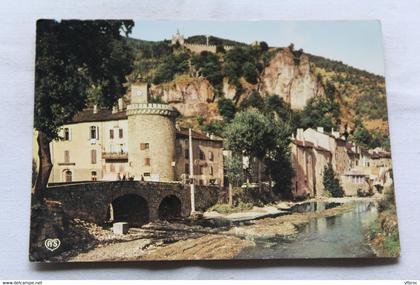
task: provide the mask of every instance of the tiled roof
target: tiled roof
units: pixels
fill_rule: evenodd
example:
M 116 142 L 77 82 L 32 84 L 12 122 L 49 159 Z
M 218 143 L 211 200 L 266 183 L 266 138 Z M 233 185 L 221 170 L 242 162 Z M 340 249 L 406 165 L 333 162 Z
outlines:
M 330 152 L 329 150 L 322 147 L 318 145 L 314 145 L 314 143 L 307 141 L 303 141 L 295 139 L 292 139 L 291 142 L 296 145 L 302 147 L 309 148 L 313 148 L 317 150 L 326 152 Z
M 311 142 L 307 141 L 303 141 L 295 139 L 293 139 L 290 141 L 298 146 L 303 147 L 313 148 L 314 146 L 315 145 Z
M 74 123 L 89 122 L 96 122 L 105 121 L 118 120 L 127 119 L 127 115 L 125 110 L 113 113 L 112 110 L 106 109 L 100 109 L 96 112 L 98 113 L 93 113 L 93 109 L 86 109 L 76 114 L 69 123 L 70 124 Z
M 373 154 L 372 152 L 371 158 L 374 159 L 387 158 L 391 158 L 391 154 L 388 152 L 374 152 Z

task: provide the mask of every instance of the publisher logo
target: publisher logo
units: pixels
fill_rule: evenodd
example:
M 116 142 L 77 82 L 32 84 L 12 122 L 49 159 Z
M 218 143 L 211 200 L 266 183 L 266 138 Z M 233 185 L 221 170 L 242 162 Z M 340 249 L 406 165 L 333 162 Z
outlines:
M 53 251 L 59 248 L 59 247 L 61 243 L 59 239 L 57 238 L 53 239 L 46 239 L 44 243 L 45 246 L 48 250 Z

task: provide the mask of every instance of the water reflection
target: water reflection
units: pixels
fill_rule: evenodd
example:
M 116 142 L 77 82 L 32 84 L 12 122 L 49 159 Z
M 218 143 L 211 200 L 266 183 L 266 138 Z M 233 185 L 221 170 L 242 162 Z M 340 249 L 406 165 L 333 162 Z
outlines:
M 334 208 L 338 206 L 342 205 L 342 203 L 338 203 L 330 202 L 331 203 L 325 202 L 306 202 L 304 203 L 298 204 L 291 207 L 289 211 L 295 213 L 313 212 L 317 212 L 322 211 L 328 209 Z
M 313 219 L 307 224 L 302 227 L 295 240 L 287 242 L 283 240 L 268 243 L 263 241 L 257 241 L 256 247 L 243 250 L 236 258 L 306 258 L 329 257 L 372 257 L 374 255 L 366 241 L 365 230 L 377 217 L 377 210 L 374 203 L 361 201 L 352 203 L 354 210 L 337 216 Z M 312 202 L 299 205 L 293 210 L 298 212 L 317 211 L 321 211 L 321 209 L 328 209 L 331 205 L 320 202 Z

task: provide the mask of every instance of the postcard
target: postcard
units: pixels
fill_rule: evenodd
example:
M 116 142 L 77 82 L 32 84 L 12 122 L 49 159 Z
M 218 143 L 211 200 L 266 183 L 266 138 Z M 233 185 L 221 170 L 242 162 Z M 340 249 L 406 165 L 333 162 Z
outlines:
M 41 19 L 36 22 L 36 41 L 30 242 L 29 259 L 36 262 L 67 262 L 171 260 L 202 260 L 399 257 L 400 249 L 391 157 L 380 21 L 233 21 L 55 20 Z

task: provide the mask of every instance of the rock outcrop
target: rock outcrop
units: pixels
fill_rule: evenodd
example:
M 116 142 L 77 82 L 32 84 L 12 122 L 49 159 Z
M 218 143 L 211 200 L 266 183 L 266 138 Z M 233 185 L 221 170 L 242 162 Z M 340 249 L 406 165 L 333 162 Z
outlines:
M 303 109 L 310 98 L 323 94 L 324 92 L 323 88 L 311 68 L 308 56 L 304 54 L 300 56 L 298 64 L 295 64 L 294 54 L 290 50 L 286 48 L 276 54 L 271 60 L 268 65 L 264 70 L 261 77 L 262 84 L 261 89 L 262 93 L 272 94 L 276 94 L 283 98 L 286 102 L 290 104 L 292 109 Z
M 225 97 L 234 100 L 238 105 L 251 94 L 253 90 L 259 90 L 262 96 L 276 94 L 290 104 L 292 109 L 303 109 L 310 98 L 325 94 L 322 86 L 311 68 L 308 56 L 304 54 L 300 56 L 299 63 L 295 63 L 295 59 L 293 53 L 287 48 L 277 52 L 262 73 L 259 84 L 254 85 L 247 82 L 242 78 L 240 82 L 242 86 L 242 90 L 241 95 L 237 97 L 235 85 L 229 84 L 227 77 L 223 79 L 222 91 Z M 202 77 L 195 77 L 181 76 L 170 82 L 151 86 L 150 91 L 152 97 L 158 98 L 174 107 L 185 117 L 192 117 L 201 116 L 209 120 L 217 119 L 221 119 L 215 104 L 209 104 L 217 101 L 215 89 L 208 80 Z
M 151 85 L 150 92 L 153 97 L 160 97 L 162 101 L 168 103 L 177 109 L 182 115 L 186 117 L 201 116 L 206 117 L 210 115 L 209 104 L 215 100 L 215 93 L 213 88 L 209 82 L 203 78 L 191 78 L 180 78 L 168 83 L 157 85 Z

